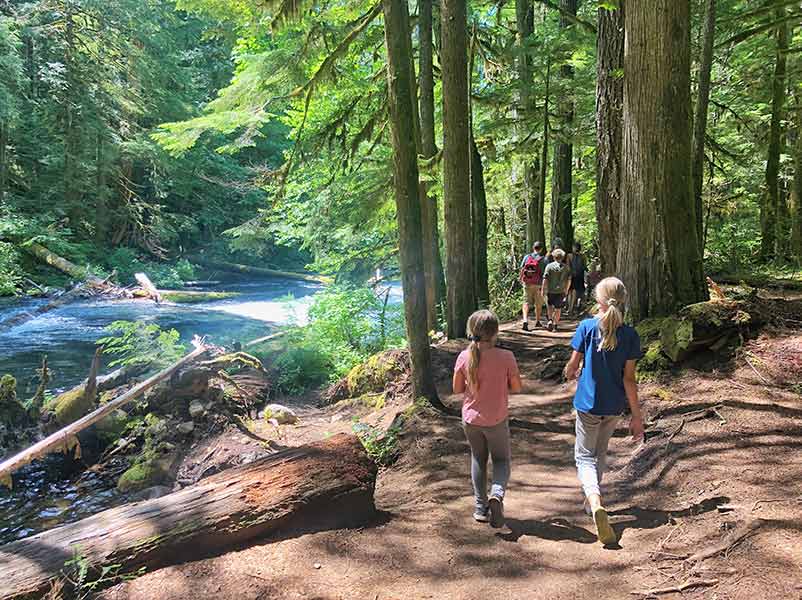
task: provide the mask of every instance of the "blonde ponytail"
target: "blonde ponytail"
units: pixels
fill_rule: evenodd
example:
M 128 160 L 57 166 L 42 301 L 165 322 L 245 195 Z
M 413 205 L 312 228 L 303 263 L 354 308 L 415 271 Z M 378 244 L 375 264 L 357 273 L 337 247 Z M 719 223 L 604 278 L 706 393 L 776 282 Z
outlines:
M 469 318 L 467 324 L 467 333 L 470 340 L 470 344 L 468 348 L 468 360 L 466 366 L 466 379 L 470 390 L 475 393 L 479 389 L 478 372 L 480 357 L 480 352 L 479 341 L 491 341 L 494 336 L 498 333 L 499 325 L 498 319 L 492 311 L 486 310 L 480 310 L 473 313 Z
M 624 322 L 624 311 L 627 299 L 627 292 L 623 283 L 615 277 L 609 277 L 602 280 L 596 287 L 596 299 L 601 304 L 607 306 L 607 310 L 599 317 L 599 328 L 601 335 L 601 340 L 598 346 L 599 350 L 614 351 L 618 342 L 616 333 L 618 329 Z

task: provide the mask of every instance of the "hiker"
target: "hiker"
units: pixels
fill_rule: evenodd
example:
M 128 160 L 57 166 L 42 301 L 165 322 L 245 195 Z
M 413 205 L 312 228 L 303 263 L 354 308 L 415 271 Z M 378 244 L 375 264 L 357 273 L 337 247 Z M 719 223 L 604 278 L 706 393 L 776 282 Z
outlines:
M 489 522 L 496 529 L 504 524 L 503 502 L 506 488 L 510 475 L 510 436 L 508 420 L 508 393 L 518 394 L 521 390 L 521 380 L 516 360 L 512 352 L 496 347 L 499 328 L 498 318 L 490 310 L 478 310 L 468 318 L 467 327 L 470 344 L 457 358 L 453 379 L 453 389 L 456 394 L 464 393 L 462 412 L 463 427 L 471 450 L 471 475 L 475 498 L 474 519 L 479 522 Z M 488 454 L 492 460 L 493 469 L 489 500 L 487 490 L 487 468 Z
M 629 429 L 635 441 L 643 439 L 644 430 L 635 377 L 636 360 L 641 356 L 640 340 L 636 330 L 623 323 L 627 294 L 624 284 L 616 277 L 608 277 L 599 282 L 595 291 L 599 308 L 596 315 L 581 322 L 571 342 L 573 353 L 564 370 L 565 379 L 575 380 L 583 363 L 573 403 L 576 413 L 576 426 L 575 459 L 579 478 L 585 497 L 584 512 L 593 516 L 599 541 L 606 545 L 615 543 L 616 539 L 602 502 L 600 486 L 606 467 L 608 444 L 626 406 L 630 407 L 631 415 Z
M 548 331 L 557 331 L 561 315 L 561 311 L 570 285 L 570 267 L 564 262 L 565 254 L 562 249 L 557 248 L 552 251 L 553 262 L 548 263 L 544 271 L 541 292 L 547 299 L 548 320 L 547 327 Z
M 558 237 L 553 237 L 552 242 L 551 249 L 546 256 L 546 264 L 551 263 L 554 259 L 553 253 L 557 249 L 563 249 L 563 245 L 562 238 Z
M 521 263 L 519 278 L 524 289 L 524 302 L 522 307 L 523 319 L 522 329 L 529 332 L 529 325 L 528 320 L 530 309 L 534 308 L 535 316 L 535 328 L 542 327 L 541 316 L 544 299 L 541 292 L 543 273 L 545 268 L 544 245 L 539 241 L 534 243 L 532 253 L 525 255 Z
M 571 270 L 570 289 L 569 287 L 567 314 L 571 314 L 575 308 L 578 312 L 585 298 L 585 277 L 587 269 L 585 258 L 581 251 L 581 245 L 578 241 L 573 244 L 573 251 L 569 257 L 568 262 Z

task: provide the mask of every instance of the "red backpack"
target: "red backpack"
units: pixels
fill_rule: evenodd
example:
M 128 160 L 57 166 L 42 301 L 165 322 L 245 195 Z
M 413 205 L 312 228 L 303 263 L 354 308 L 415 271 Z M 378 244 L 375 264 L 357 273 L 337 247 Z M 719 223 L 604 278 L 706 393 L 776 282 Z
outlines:
M 526 261 L 522 269 L 522 276 L 523 282 L 527 285 L 538 285 L 542 283 L 543 273 L 541 266 L 542 256 L 529 254 L 531 255 L 527 255 Z

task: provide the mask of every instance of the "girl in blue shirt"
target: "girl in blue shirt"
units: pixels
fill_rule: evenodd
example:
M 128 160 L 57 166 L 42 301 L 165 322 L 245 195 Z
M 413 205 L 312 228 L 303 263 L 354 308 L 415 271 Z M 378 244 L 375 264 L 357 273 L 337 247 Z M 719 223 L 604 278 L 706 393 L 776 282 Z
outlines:
M 585 495 L 585 511 L 593 515 L 599 541 L 606 545 L 616 543 L 616 537 L 602 503 L 600 485 L 605 470 L 608 444 L 627 404 L 631 412 L 629 428 L 634 440 L 642 440 L 644 430 L 635 377 L 636 360 L 641 357 L 640 340 L 635 329 L 623 323 L 623 319 L 627 298 L 626 288 L 620 280 L 614 277 L 607 277 L 594 288 L 599 310 L 595 317 L 581 322 L 571 342 L 573 353 L 565 369 L 565 377 L 570 380 L 579 377 L 573 404 L 576 411 L 576 431 L 575 458 L 579 479 Z

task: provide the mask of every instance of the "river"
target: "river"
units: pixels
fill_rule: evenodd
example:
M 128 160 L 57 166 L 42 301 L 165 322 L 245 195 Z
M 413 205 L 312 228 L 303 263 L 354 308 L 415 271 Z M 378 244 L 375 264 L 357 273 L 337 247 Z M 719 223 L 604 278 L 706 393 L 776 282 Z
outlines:
M 125 320 L 155 323 L 164 328 L 175 328 L 187 342 L 195 335 L 206 336 L 210 342 L 222 345 L 246 341 L 269 334 L 272 329 L 293 322 L 304 325 L 314 293 L 320 289 L 320 285 L 292 280 L 267 280 L 223 285 L 221 289 L 240 293 L 236 298 L 194 305 L 158 304 L 148 301 L 86 301 L 69 304 L 37 317 L 20 326 L 0 335 L 0 374 L 10 373 L 18 379 L 18 395 L 22 399 L 32 396 L 38 384 L 36 373 L 45 354 L 51 371 L 51 392 L 62 391 L 80 382 L 88 373 L 97 339 L 106 335 L 104 328 L 115 320 Z M 77 470 L 66 476 L 63 472 L 65 461 L 59 455 L 52 455 L 24 468 L 15 475 L 15 490 L 0 489 L 0 544 L 27 536 L 51 527 L 88 516 L 122 501 L 118 492 L 90 471 Z M 42 300 L 7 302 L 0 307 L 0 320 L 4 320 L 22 311 L 29 311 L 46 302 Z

